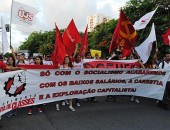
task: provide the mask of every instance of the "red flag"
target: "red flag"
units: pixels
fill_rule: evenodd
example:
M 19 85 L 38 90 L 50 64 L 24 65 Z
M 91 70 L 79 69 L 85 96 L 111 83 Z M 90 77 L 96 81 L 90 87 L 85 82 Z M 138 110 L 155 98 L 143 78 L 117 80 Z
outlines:
M 128 18 L 126 16 L 122 10 L 120 10 L 120 17 L 117 25 L 114 31 L 114 33 L 112 37 L 112 40 L 110 45 L 109 52 L 110 53 L 115 49 L 116 49 L 120 46 L 124 48 L 123 50 L 131 50 L 132 46 L 133 48 L 136 42 L 136 38 L 137 38 L 136 32 L 132 24 Z
M 167 33 L 162 35 L 165 45 L 169 45 L 170 47 L 170 28 L 168 28 L 166 32 Z
M 63 41 L 66 47 L 66 54 L 70 56 L 72 56 L 73 52 L 74 53 L 76 46 L 76 44 L 80 42 L 81 40 L 80 34 L 79 33 L 77 29 L 73 19 L 72 19 L 70 23 L 65 31 L 63 35 Z
M 52 59 L 54 66 L 58 66 L 58 63 L 62 64 L 64 60 L 65 55 L 66 57 L 65 50 L 65 46 L 63 42 L 62 36 L 57 26 L 56 27 L 56 36 L 55 43 L 55 47 L 54 51 L 52 55 Z
M 120 18 L 119 20 L 113 34 L 111 42 L 109 49 L 109 53 L 110 53 L 114 50 L 118 48 L 119 44 L 119 38 L 118 40 L 119 35 L 120 25 Z
M 86 52 L 88 51 L 88 33 L 87 28 L 88 30 L 88 24 L 87 27 L 86 27 L 84 35 L 82 40 L 82 44 L 80 50 L 80 54 L 83 58 L 84 57 Z
M 128 50 L 124 48 L 123 48 L 121 52 L 123 52 L 121 54 L 121 58 L 123 58 L 131 54 L 132 52 L 132 48 Z

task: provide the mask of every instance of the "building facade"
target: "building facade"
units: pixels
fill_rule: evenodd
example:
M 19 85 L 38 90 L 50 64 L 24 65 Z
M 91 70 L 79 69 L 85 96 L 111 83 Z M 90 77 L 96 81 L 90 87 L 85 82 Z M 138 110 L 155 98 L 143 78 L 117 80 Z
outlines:
M 93 31 L 96 26 L 104 22 L 108 22 L 109 21 L 109 17 L 107 17 L 103 14 L 97 14 L 95 15 L 87 16 L 88 32 L 89 32 Z

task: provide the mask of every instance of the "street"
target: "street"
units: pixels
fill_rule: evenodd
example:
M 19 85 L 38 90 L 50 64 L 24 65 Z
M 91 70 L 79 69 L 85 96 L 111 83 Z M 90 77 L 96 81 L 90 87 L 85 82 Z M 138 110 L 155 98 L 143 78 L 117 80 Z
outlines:
M 139 97 L 140 102 L 139 104 L 135 102 L 131 102 L 129 96 L 117 96 L 116 102 L 105 102 L 105 97 L 97 97 L 98 102 L 95 102 L 80 100 L 81 106 L 79 107 L 73 106 L 77 110 L 74 112 L 70 111 L 67 106 L 61 106 L 60 111 L 56 111 L 55 103 L 50 103 L 42 106 L 43 110 L 43 113 L 38 113 L 35 106 L 34 108 L 33 115 L 27 115 L 28 108 L 24 108 L 18 109 L 18 114 L 9 118 L 2 116 L 1 125 L 1 130 L 67 130 L 65 129 L 74 130 L 170 130 L 170 111 L 164 110 L 156 106 L 156 100 L 152 99 L 145 98 Z

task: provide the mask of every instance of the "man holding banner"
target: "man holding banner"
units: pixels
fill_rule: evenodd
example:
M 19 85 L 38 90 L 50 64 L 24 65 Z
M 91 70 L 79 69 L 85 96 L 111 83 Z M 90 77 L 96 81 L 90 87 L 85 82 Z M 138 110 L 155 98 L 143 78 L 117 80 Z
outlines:
M 165 90 L 164 95 L 162 100 L 158 102 L 158 106 L 165 110 L 169 110 L 168 105 L 168 98 L 170 91 L 170 81 L 167 81 L 166 87 Z M 169 71 L 170 67 L 170 53 L 166 53 L 165 56 L 165 61 L 163 61 L 159 64 L 159 68 L 162 69 L 168 69 Z
M 0 71 L 0 73 L 4 71 L 3 70 L 8 69 L 11 70 L 19 70 L 24 68 L 18 67 L 7 66 L 4 62 L 0 60 L 0 70 L 1 70 L 3 71 Z M 1 123 L 0 125 L 0 129 L 2 127 Z M 0 119 L 1 121 L 1 117 L 0 115 Z

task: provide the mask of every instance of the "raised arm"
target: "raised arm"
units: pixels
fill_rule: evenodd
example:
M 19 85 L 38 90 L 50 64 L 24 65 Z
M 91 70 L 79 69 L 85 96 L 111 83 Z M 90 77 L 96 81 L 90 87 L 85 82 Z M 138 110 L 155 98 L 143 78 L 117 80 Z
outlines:
M 73 58 L 75 58 L 78 48 L 78 44 L 76 44 L 76 48 L 74 52 Z
M 14 50 L 12 46 L 10 46 L 12 53 L 13 56 L 16 62 L 16 59 L 17 61 L 16 56 Z

